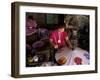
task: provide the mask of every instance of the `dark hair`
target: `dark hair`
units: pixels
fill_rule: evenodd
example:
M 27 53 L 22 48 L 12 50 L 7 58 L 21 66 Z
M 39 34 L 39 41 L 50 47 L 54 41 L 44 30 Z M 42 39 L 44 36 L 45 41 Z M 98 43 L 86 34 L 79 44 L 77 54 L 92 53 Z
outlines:
M 31 15 L 30 15 L 26 18 L 33 20 L 34 20 L 34 17 Z
M 57 28 L 59 29 L 60 28 L 65 28 L 65 23 L 59 23 L 61 24 L 57 24 Z

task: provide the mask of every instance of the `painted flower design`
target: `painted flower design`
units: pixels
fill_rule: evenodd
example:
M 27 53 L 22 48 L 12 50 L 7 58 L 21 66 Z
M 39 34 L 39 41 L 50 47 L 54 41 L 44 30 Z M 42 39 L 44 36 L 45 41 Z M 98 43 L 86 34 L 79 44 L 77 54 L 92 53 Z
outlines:
M 90 57 L 89 53 L 84 53 L 84 56 L 87 57 L 85 58 L 89 60 L 90 58 Z
M 74 60 L 74 62 L 78 65 L 82 64 L 82 58 L 78 57 L 75 57 Z

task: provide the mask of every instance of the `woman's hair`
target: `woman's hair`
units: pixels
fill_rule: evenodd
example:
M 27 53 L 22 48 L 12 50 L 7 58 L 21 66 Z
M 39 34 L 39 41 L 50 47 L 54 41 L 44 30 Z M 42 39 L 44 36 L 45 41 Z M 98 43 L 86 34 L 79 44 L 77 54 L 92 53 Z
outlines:
M 33 20 L 34 20 L 34 17 L 32 15 L 28 15 L 28 17 L 26 18 Z
M 65 28 L 65 23 L 59 23 L 61 24 L 57 24 L 57 28 L 59 29 L 60 28 Z

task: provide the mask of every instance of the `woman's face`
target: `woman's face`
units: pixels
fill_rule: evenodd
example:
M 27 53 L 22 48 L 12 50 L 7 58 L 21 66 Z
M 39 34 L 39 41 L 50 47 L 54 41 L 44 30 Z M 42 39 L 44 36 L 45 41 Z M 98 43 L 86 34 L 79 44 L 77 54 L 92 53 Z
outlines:
M 60 33 L 61 32 L 64 32 L 64 28 L 59 28 Z

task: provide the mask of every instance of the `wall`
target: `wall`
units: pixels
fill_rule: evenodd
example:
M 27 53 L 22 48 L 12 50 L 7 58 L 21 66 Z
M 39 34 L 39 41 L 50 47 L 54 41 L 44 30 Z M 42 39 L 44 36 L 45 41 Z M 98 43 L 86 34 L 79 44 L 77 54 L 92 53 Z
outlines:
M 11 62 L 10 58 L 11 60 L 11 2 L 16 1 L 14 0 L 1 0 L 0 5 L 0 11 L 1 9 L 0 14 L 0 80 L 16 80 L 16 79 L 11 77 L 10 74 Z M 100 76 L 100 68 L 97 74 L 92 74 L 76 75 L 69 75 L 65 76 L 67 75 L 61 76 L 45 77 L 32 78 L 28 78 L 24 79 L 26 78 L 18 79 L 19 80 L 53 80 L 51 79 L 60 80 L 98 80 L 100 79 L 99 74 Z M 74 4 L 81 5 L 98 6 L 98 8 L 99 10 L 100 8 L 99 3 L 100 5 L 100 0 L 15 0 L 18 1 L 24 1 L 35 2 L 48 3 L 63 4 Z M 98 67 L 100 67 L 100 61 L 99 63 L 100 59 L 100 53 L 99 55 L 100 50 L 98 50 Z M 98 16 L 98 23 L 100 20 L 100 16 Z M 99 43 L 100 44 L 99 42 L 100 38 L 99 36 L 98 39 L 98 45 Z M 98 32 L 99 34 L 100 27 L 98 27 Z M 98 14 L 100 14 L 100 10 L 98 12 Z M 97 25 L 100 26 L 100 23 Z M 100 47 L 99 45 L 97 46 Z

